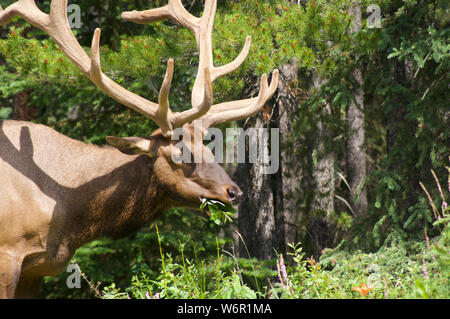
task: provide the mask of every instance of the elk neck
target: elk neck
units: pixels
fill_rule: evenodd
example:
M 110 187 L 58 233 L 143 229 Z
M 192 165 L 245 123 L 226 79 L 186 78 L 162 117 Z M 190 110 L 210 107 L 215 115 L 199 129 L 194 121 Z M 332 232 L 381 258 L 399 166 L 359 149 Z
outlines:
M 103 237 L 118 238 L 124 237 L 138 230 L 145 225 L 153 221 L 166 209 L 170 206 L 168 201 L 169 195 L 165 187 L 156 178 L 153 173 L 153 160 L 144 155 L 138 156 L 131 156 L 122 154 L 118 156 L 118 151 L 107 148 L 99 148 L 99 152 L 92 154 L 95 162 L 102 166 L 100 169 L 110 171 L 110 173 L 90 179 L 87 183 L 77 188 L 66 198 L 69 207 L 66 220 L 65 232 L 68 236 L 67 240 L 74 249 L 92 240 Z M 89 169 L 95 171 L 95 166 Z M 72 231 L 67 232 L 68 228 Z

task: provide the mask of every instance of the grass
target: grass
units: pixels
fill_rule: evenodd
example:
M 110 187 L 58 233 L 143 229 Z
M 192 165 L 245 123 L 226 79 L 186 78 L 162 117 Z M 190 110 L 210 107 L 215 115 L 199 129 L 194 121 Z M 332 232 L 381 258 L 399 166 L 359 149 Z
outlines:
M 290 245 L 291 251 L 289 255 L 292 262 L 286 265 L 283 255 L 279 255 L 274 265 L 258 265 L 258 261 L 247 263 L 231 254 L 225 254 L 217 241 L 217 253 L 214 259 L 207 260 L 189 259 L 184 254 L 185 246 L 189 243 L 180 243 L 181 263 L 176 262 L 172 254 L 165 254 L 160 245 L 161 268 L 159 274 L 152 280 L 144 273 L 133 277 L 131 285 L 122 291 L 113 284 L 104 288 L 102 292 L 102 298 L 176 298 L 217 299 L 293 298 L 297 299 L 306 298 L 360 299 L 364 298 L 387 299 L 412 298 L 449 298 L 450 256 L 449 258 L 450 229 L 448 225 L 449 216 L 447 213 L 439 224 L 446 224 L 440 236 L 431 241 L 427 238 L 422 242 L 410 243 L 405 246 L 401 244 L 383 247 L 376 253 L 349 252 L 329 249 L 321 257 L 319 261 L 305 257 L 300 244 Z M 265 272 L 255 271 L 255 267 L 265 267 Z M 260 276 L 263 272 L 266 280 Z

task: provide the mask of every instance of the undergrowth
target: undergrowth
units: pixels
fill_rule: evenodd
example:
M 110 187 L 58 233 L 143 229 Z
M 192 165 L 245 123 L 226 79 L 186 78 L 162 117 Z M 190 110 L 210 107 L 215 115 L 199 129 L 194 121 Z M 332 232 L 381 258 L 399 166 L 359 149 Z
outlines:
M 449 256 L 450 240 L 449 215 L 445 214 L 445 227 L 439 237 L 431 241 L 429 239 L 407 245 L 400 244 L 382 248 L 376 253 L 363 253 L 359 251 L 351 253 L 337 249 L 325 251 L 319 261 L 305 257 L 300 244 L 291 246 L 292 264 L 286 265 L 282 254 L 277 257 L 275 269 L 266 269 L 267 280 L 265 285 L 261 285 L 261 280 L 254 274 L 246 273 L 249 267 L 241 268 L 242 260 L 225 256 L 217 246 L 217 259 L 209 262 L 187 259 L 183 254 L 183 244 L 180 245 L 182 263 L 175 262 L 172 255 L 161 253 L 161 269 L 156 278 L 151 279 L 144 273 L 134 276 L 131 285 L 123 290 L 112 284 L 102 289 L 102 298 L 114 299 L 127 298 L 151 299 L 158 298 L 216 298 L 239 299 L 270 298 L 331 298 L 335 299 L 374 298 L 381 299 L 418 298 L 449 298 L 450 260 Z M 232 262 L 233 268 L 225 267 Z
M 115 270 L 117 282 L 112 278 L 87 275 L 84 271 L 90 271 L 89 266 L 85 267 L 80 261 L 83 278 L 82 289 L 66 290 L 66 297 L 94 297 L 108 299 L 154 299 L 161 298 L 174 299 L 183 298 L 207 299 L 304 298 L 331 298 L 335 299 L 374 298 L 388 299 L 411 298 L 449 298 L 450 256 L 450 216 L 447 209 L 446 214 L 435 223 L 435 227 L 442 227 L 441 235 L 432 239 L 428 238 L 425 230 L 423 242 L 400 243 L 384 246 L 374 253 L 366 253 L 359 251 L 349 252 L 338 247 L 326 250 L 319 259 L 309 258 L 303 253 L 301 244 L 290 245 L 289 256 L 279 255 L 276 260 L 259 261 L 255 259 L 237 258 L 233 252 L 222 247 L 227 244 L 222 240 L 216 240 L 216 255 L 199 258 L 199 245 L 193 241 L 179 242 L 178 252 L 164 252 L 161 236 L 156 228 L 159 254 L 158 270 L 144 262 L 141 255 L 128 269 L 132 281 L 122 281 Z M 62 274 L 58 277 L 48 278 L 47 285 L 53 283 L 60 287 L 65 286 L 62 281 L 69 274 Z M 61 292 L 47 295 L 47 297 L 61 298 Z M 189 257 L 185 255 L 185 250 L 191 250 L 195 253 Z M 86 249 L 95 249 L 95 244 Z M 110 271 L 116 266 L 112 262 Z M 94 278 L 103 282 L 90 281 Z

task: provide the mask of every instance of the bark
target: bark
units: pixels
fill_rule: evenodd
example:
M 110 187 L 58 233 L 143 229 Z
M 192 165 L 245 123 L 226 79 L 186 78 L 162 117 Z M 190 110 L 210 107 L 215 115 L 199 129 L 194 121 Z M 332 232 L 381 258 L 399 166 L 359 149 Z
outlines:
M 280 68 L 280 77 L 277 100 L 274 106 L 277 113 L 273 120 L 278 123 L 280 134 L 280 170 L 276 177 L 275 183 L 276 187 L 276 209 L 278 220 L 277 224 L 283 228 L 284 237 L 280 239 L 280 245 L 286 247 L 290 243 L 296 243 L 298 240 L 298 233 L 299 215 L 298 202 L 302 195 L 301 187 L 302 179 L 304 174 L 302 169 L 300 149 L 298 140 L 294 136 L 294 115 L 299 102 L 295 90 L 298 82 L 297 73 L 297 63 L 295 61 Z
M 27 90 L 16 94 L 13 98 L 13 106 L 12 119 L 15 120 L 31 121 L 37 118 L 39 114 L 38 109 L 31 105 L 29 101 L 32 90 Z
M 298 241 L 298 231 L 299 214 L 297 202 L 301 195 L 302 167 L 300 163 L 301 156 L 298 151 L 299 146 L 293 135 L 294 123 L 295 119 L 291 116 L 299 105 L 295 92 L 297 84 L 297 64 L 295 61 L 280 68 L 281 73 L 278 91 L 275 98 L 266 105 L 265 114 L 261 112 L 247 122 L 247 127 L 257 128 L 262 127 L 279 128 L 280 143 L 280 151 L 279 158 L 280 166 L 278 172 L 272 175 L 264 175 L 261 163 L 239 165 L 236 180 L 241 180 L 240 185 L 246 195 L 239 209 L 239 226 L 240 230 L 251 256 L 263 259 L 275 257 L 275 249 L 280 252 L 286 251 L 288 243 L 294 243 Z M 246 247 L 240 244 L 240 256 L 247 256 Z M 268 120 L 268 111 L 272 117 Z M 270 153 L 274 152 L 272 146 Z
M 239 165 L 237 173 L 240 177 L 240 181 L 245 180 L 245 184 L 239 185 L 245 194 L 239 209 L 238 221 L 239 223 L 239 231 L 245 243 L 239 245 L 240 257 L 248 257 L 248 252 L 252 258 L 265 259 L 275 258 L 276 239 L 276 230 L 274 200 L 274 194 L 271 186 L 272 182 L 272 176 L 264 173 L 263 159 L 262 154 L 257 154 L 257 162 L 253 164 L 248 162 Z M 264 120 L 261 112 L 249 120 L 245 128 L 252 127 L 256 129 L 264 127 Z M 248 143 L 256 143 L 261 142 L 261 137 L 257 133 L 253 138 L 249 138 L 246 148 L 246 152 L 248 155 Z
M 313 195 L 310 212 L 310 224 L 307 230 L 309 243 L 307 243 L 312 246 L 313 254 L 318 257 L 323 249 L 332 245 L 334 238 L 334 232 L 329 221 L 331 215 L 334 211 L 335 182 L 334 171 L 335 162 L 334 153 L 326 146 L 332 138 L 332 133 L 327 127 L 320 117 L 329 116 L 331 112 L 329 105 L 325 105 L 322 109 L 323 114 L 319 114 L 317 121 L 317 130 L 315 133 L 315 142 L 314 149 L 312 177 L 314 186 Z M 319 89 L 327 81 L 314 74 L 313 76 L 310 91 Z
M 356 68 L 353 75 L 357 86 L 354 91 L 354 101 L 352 100 L 347 110 L 347 124 L 350 133 L 347 142 L 347 173 L 348 183 L 350 187 L 351 202 L 355 216 L 361 216 L 367 212 L 367 193 L 364 187 L 358 190 L 366 176 L 367 168 L 366 158 L 364 149 L 365 135 L 365 130 L 364 125 L 365 121 L 364 110 L 364 93 L 362 89 L 363 78 L 361 70 Z M 358 4 L 351 8 L 351 13 L 354 18 L 354 24 L 351 31 L 354 32 L 361 30 L 361 8 Z

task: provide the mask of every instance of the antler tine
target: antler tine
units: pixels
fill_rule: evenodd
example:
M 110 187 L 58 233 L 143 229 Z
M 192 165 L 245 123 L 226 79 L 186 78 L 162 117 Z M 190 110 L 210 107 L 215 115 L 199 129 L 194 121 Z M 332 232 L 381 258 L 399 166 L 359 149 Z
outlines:
M 243 119 L 251 116 L 258 112 L 273 95 L 276 91 L 278 87 L 279 76 L 279 72 L 276 68 L 272 74 L 272 78 L 270 86 L 268 84 L 267 75 L 263 74 L 261 79 L 260 90 L 258 97 L 241 100 L 222 103 L 212 106 L 209 113 L 200 118 L 203 130 L 206 132 L 209 127 L 230 121 Z
M 175 113 L 173 119 L 174 127 L 181 127 L 185 124 L 193 121 L 199 118 L 210 110 L 211 104 L 212 106 L 213 94 L 211 76 L 209 68 L 205 68 L 204 71 L 204 97 L 202 104 L 198 107 L 187 110 L 180 113 Z
M 147 100 L 127 90 L 106 76 L 101 69 L 99 44 L 101 31 L 97 28 L 94 33 L 91 49 L 91 58 L 87 55 L 74 36 L 68 22 L 67 15 L 67 0 L 57 0 L 51 2 L 50 14 L 46 14 L 38 8 L 33 0 L 19 0 L 8 7 L 4 10 L 0 10 L 0 25 L 8 23 L 16 16 L 20 16 L 34 26 L 44 31 L 56 42 L 59 47 L 78 68 L 100 89 L 105 93 L 120 103 L 125 105 L 136 111 L 141 113 L 155 121 L 166 135 L 172 130 L 172 126 L 170 122 L 168 105 L 164 105 L 161 109 L 158 104 Z
M 24 17 L 28 22 L 34 26 L 44 25 L 49 22 L 48 15 L 40 11 L 38 7 L 35 4 L 33 0 L 20 0 L 8 6 L 4 11 L 0 5 L 0 25 L 4 25 L 10 22 L 14 18 L 18 16 Z
M 212 80 L 213 82 L 217 79 L 225 75 L 230 73 L 239 68 L 246 59 L 250 51 L 251 45 L 251 36 L 247 36 L 245 42 L 244 46 L 242 50 L 236 59 L 228 64 L 220 67 L 214 67 L 213 69 L 212 76 Z
M 167 119 L 171 118 L 171 111 L 169 107 L 169 97 L 171 85 L 173 77 L 174 69 L 174 59 L 169 59 L 167 63 L 167 68 L 165 76 L 160 91 L 158 99 L 159 106 L 158 111 L 160 118 L 167 118 Z M 171 136 L 173 133 L 173 126 L 170 120 L 165 124 L 167 127 L 162 128 L 163 134 L 166 136 Z
M 158 8 L 148 10 L 140 11 L 132 10 L 134 11 L 124 12 L 122 14 L 122 19 L 139 24 L 146 24 L 150 23 L 164 20 L 171 19 L 186 27 L 190 29 L 196 33 L 200 23 L 200 19 L 190 14 L 184 7 L 181 0 L 169 0 L 169 3 L 165 6 Z
M 77 66 L 84 73 L 88 72 L 90 67 L 90 59 L 78 43 L 74 38 L 67 21 L 67 14 L 66 9 L 67 1 L 52 1 L 50 14 L 45 14 L 38 8 L 33 0 L 20 0 L 12 4 L 4 10 L 0 11 L 0 25 L 8 23 L 15 17 L 20 16 L 34 26 L 42 30 L 52 37 L 61 49 L 65 52 L 67 51 L 69 57 Z

